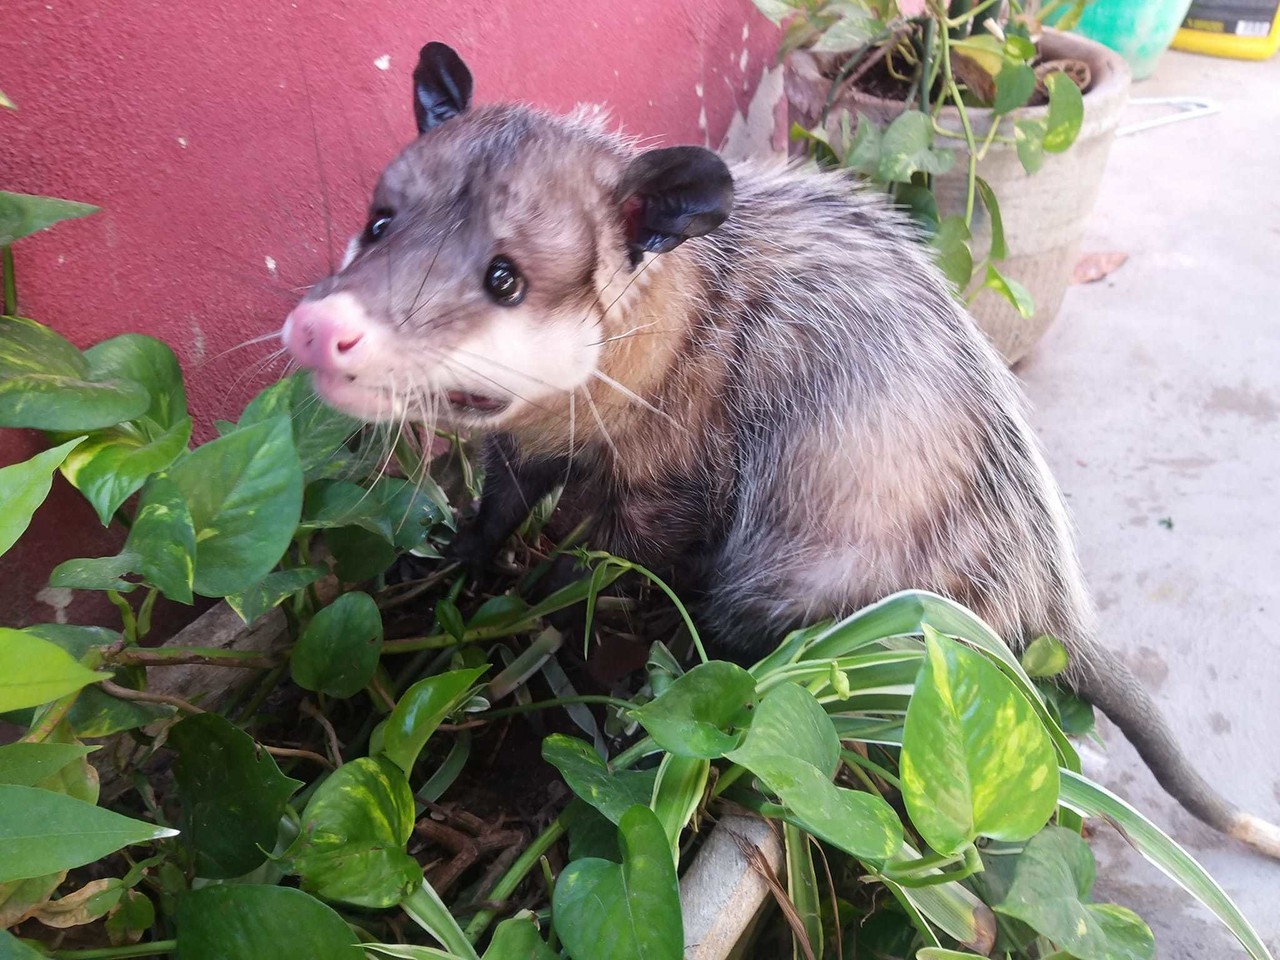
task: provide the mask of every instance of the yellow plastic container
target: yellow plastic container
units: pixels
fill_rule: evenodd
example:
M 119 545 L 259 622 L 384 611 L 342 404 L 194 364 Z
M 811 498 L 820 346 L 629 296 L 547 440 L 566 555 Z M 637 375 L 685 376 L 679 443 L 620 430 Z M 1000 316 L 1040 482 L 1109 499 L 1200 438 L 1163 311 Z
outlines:
M 1280 49 L 1280 0 L 1194 0 L 1172 44 L 1175 49 L 1230 58 L 1257 60 L 1269 59 Z

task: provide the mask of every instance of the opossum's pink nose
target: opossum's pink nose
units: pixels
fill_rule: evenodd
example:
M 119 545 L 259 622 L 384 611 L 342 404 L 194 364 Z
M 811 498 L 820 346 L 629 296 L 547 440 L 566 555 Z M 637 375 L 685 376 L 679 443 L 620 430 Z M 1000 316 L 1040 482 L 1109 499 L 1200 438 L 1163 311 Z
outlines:
M 282 333 L 284 344 L 299 364 L 305 368 L 321 372 L 345 372 L 360 363 L 362 351 L 358 349 L 365 337 L 368 321 L 358 304 L 348 296 L 333 296 L 316 301 L 300 303 L 287 318 Z

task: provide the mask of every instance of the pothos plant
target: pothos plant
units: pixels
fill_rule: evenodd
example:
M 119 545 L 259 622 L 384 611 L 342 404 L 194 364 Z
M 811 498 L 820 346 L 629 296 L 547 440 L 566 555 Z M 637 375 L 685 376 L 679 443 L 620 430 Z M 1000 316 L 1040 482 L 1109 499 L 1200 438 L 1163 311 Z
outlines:
M 704 825 L 730 804 L 769 819 L 786 843 L 785 926 L 764 931 L 798 956 L 1148 958 L 1153 933 L 1127 908 L 1092 902 L 1093 859 L 1079 832 L 1086 815 L 1117 823 L 1140 851 L 1211 907 L 1256 960 L 1269 953 L 1226 895 L 1191 857 L 1130 806 L 1084 777 L 1067 732 L 1087 733 L 1092 715 L 1050 684 L 1067 660 L 1056 640 L 1041 637 L 1019 660 L 986 624 L 953 602 L 924 592 L 902 592 L 845 619 L 796 631 L 751 669 L 709 658 L 680 600 L 647 569 L 579 547 L 588 576 L 534 604 L 523 595 L 550 562 L 532 522 L 516 580 L 484 589 L 444 562 L 416 581 L 386 584 L 381 573 L 402 552 L 437 558 L 459 511 L 427 474 L 427 459 L 405 435 L 356 444 L 359 426 L 321 405 L 298 376 L 267 387 L 217 438 L 193 447 L 181 374 L 171 351 L 156 339 L 126 334 L 81 351 L 38 322 L 16 316 L 11 298 L 0 321 L 0 425 L 44 430 L 52 446 L 29 460 L 0 469 L 0 553 L 14 546 L 60 470 L 107 522 L 128 530 L 117 556 L 69 561 L 53 571 L 53 584 L 111 595 L 121 623 L 0 629 L 0 711 L 10 733 L 0 751 L 0 957 L 77 959 L 176 955 L 183 960 L 434 958 L 462 960 L 678 960 L 684 941 L 678 876 L 698 851 Z M 483 754 L 487 729 L 555 711 L 586 736 L 548 735 L 540 748 L 575 796 L 536 836 L 460 886 L 435 869 L 441 851 L 418 841 Z M 578 693 L 554 658 L 560 635 L 545 622 L 549 613 L 582 603 L 598 625 L 607 606 L 599 592 L 626 573 L 654 582 L 683 625 L 654 646 L 627 696 Z M 196 595 L 226 599 L 248 624 L 279 608 L 287 625 L 285 640 L 270 651 L 145 645 L 155 603 L 190 603 Z M 237 698 L 206 706 L 155 688 L 164 670 L 181 664 L 257 677 Z M 0 233 L 8 240 L 80 209 L 3 194 Z M 128 742 L 127 785 L 103 807 L 91 753 Z M 412 597 L 432 628 L 388 638 L 384 624 Z M 687 641 L 694 654 L 690 670 L 668 651 Z M 456 499 L 464 501 L 475 480 L 466 469 Z
M 1087 67 L 1075 61 L 1046 59 L 1039 46 L 1045 23 L 1066 29 L 1079 19 L 1087 0 L 794 0 L 755 0 L 756 6 L 773 21 L 786 26 L 779 57 L 802 56 L 810 74 L 799 82 L 814 84 L 814 102 L 800 105 L 814 125 L 795 124 L 791 133 L 822 166 L 847 169 L 887 193 L 910 212 L 936 250 L 940 267 L 967 302 L 986 289 L 1003 297 L 1027 318 L 1036 307 L 1028 290 L 998 266 L 1009 254 L 996 190 L 979 175 L 979 166 L 994 144 L 1013 145 L 1027 174 L 1039 171 L 1045 155 L 1065 152 L 1075 141 L 1083 121 Z M 850 89 L 901 105 L 891 120 L 836 106 Z M 940 200 L 936 178 L 951 171 L 957 162 L 963 164 L 963 207 L 952 211 Z M 984 210 L 990 237 L 984 248 L 974 251 L 974 227 Z M 1043 115 L 1023 115 L 1022 107 L 1046 104 Z

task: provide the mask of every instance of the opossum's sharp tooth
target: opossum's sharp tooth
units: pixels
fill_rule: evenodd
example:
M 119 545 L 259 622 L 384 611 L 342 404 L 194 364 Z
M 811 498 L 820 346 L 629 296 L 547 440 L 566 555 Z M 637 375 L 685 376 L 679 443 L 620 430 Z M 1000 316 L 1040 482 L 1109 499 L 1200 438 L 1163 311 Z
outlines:
M 446 395 L 449 402 L 453 407 L 470 412 L 493 413 L 502 411 L 509 405 L 509 401 L 490 397 L 475 393 L 458 390 L 450 390 Z

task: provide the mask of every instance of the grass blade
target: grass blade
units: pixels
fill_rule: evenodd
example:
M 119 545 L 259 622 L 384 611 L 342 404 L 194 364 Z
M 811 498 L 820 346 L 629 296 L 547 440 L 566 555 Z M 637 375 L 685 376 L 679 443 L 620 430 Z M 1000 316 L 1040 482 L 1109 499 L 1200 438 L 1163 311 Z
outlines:
M 819 892 L 809 836 L 801 829 L 789 823 L 783 823 L 786 858 L 786 878 L 788 893 L 807 935 L 810 951 L 805 951 L 797 939 L 793 956 L 798 960 L 804 957 L 823 957 L 823 934 Z
M 441 943 L 449 953 L 463 960 L 479 960 L 478 954 L 452 915 L 431 886 L 424 881 L 423 885 L 402 902 L 401 907 L 411 919 Z
M 663 758 L 655 781 L 650 805 L 657 816 L 671 844 L 674 864 L 679 867 L 679 843 L 681 834 L 696 812 L 705 792 L 710 772 L 710 761 L 702 758 L 689 758 L 667 754 Z
M 1228 895 L 1191 855 L 1144 816 L 1123 800 L 1083 776 L 1063 769 L 1061 773 L 1060 803 L 1084 816 L 1101 817 L 1111 822 L 1140 853 L 1217 915 L 1255 960 L 1273 960 L 1265 944 Z

